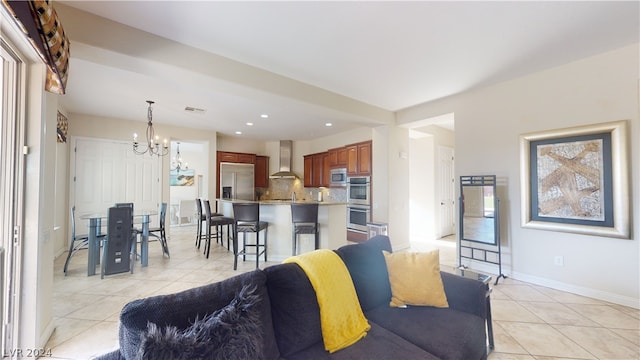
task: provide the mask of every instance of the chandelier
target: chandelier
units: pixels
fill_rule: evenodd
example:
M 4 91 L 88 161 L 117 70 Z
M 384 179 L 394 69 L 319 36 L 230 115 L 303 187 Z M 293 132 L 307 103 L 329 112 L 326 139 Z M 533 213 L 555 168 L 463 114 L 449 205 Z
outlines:
M 170 170 L 178 173 L 182 170 L 188 170 L 188 163 L 184 162 L 181 156 L 180 149 L 180 142 L 177 142 L 177 151 L 176 156 L 172 158 L 171 168 Z
M 146 131 L 146 146 L 141 150 L 137 138 L 138 137 L 137 133 L 133 133 L 133 150 L 135 154 L 142 155 L 148 153 L 151 155 L 164 156 L 168 154 L 169 150 L 166 138 L 162 145 L 160 145 L 159 136 L 155 135 L 152 122 L 152 109 L 151 105 L 155 102 L 147 99 L 148 107 L 148 113 L 147 117 L 148 123 Z

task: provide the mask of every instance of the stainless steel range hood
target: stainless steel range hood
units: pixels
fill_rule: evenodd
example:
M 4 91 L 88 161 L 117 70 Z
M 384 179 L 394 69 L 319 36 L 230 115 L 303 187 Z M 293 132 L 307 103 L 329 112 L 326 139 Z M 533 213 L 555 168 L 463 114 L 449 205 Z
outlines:
M 281 140 L 279 150 L 279 171 L 269 176 L 272 179 L 295 179 L 299 177 L 295 173 L 291 171 L 292 157 L 292 147 L 293 141 L 289 140 Z

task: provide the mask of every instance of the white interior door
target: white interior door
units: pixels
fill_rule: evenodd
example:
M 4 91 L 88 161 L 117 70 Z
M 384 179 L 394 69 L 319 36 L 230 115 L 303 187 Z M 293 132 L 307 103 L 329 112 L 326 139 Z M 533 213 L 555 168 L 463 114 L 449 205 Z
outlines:
M 99 212 L 106 213 L 108 208 L 119 202 L 134 202 L 134 209 L 158 209 L 161 198 L 161 189 L 159 176 L 161 164 L 158 156 L 142 155 L 133 154 L 131 143 L 111 140 L 80 138 L 74 138 L 73 143 L 75 150 L 71 166 L 71 204 L 76 206 L 76 214 Z M 76 226 L 87 226 L 79 218 Z
M 454 150 L 448 147 L 440 146 L 438 149 L 438 172 L 439 170 L 438 185 L 439 189 L 437 197 L 440 199 L 439 204 L 439 230 L 437 236 L 441 238 L 455 233 L 455 188 L 454 165 Z

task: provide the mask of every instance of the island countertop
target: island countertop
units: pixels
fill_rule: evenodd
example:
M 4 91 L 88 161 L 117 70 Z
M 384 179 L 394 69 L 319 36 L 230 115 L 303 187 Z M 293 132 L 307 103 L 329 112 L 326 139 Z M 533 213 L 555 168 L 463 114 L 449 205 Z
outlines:
M 231 199 L 217 199 L 218 204 L 217 211 L 228 217 L 233 217 L 233 203 L 258 203 L 260 207 L 260 219 L 269 223 L 268 232 L 268 244 L 267 249 L 268 261 L 281 261 L 292 256 L 292 222 L 290 200 L 265 200 L 255 201 Z M 346 203 L 326 201 L 320 202 L 309 200 L 300 200 L 295 203 L 319 203 L 318 220 L 320 231 L 320 248 L 335 249 L 348 244 L 346 237 Z M 300 253 L 314 250 L 314 244 L 313 235 L 299 235 L 298 249 Z M 240 237 L 238 246 L 242 246 L 242 235 Z M 256 257 L 246 256 L 248 261 Z M 262 232 L 259 238 L 263 238 Z M 250 234 L 247 236 L 256 236 Z
M 293 202 L 290 200 L 273 199 L 259 200 L 243 200 L 237 199 L 220 198 L 216 199 L 218 202 L 239 203 L 257 203 L 263 205 L 289 205 Z M 319 201 L 304 199 L 296 200 L 295 203 L 317 203 L 321 206 L 326 205 L 347 205 L 347 202 L 323 201 L 319 202 Z

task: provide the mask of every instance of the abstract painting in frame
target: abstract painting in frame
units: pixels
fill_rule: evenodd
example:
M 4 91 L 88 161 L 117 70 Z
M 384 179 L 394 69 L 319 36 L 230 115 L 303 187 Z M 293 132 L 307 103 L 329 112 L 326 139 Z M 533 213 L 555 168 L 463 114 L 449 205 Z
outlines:
M 524 134 L 520 136 L 521 188 L 521 223 L 522 227 L 628 239 L 630 235 L 629 216 L 629 195 L 626 120 L 606 123 Z

